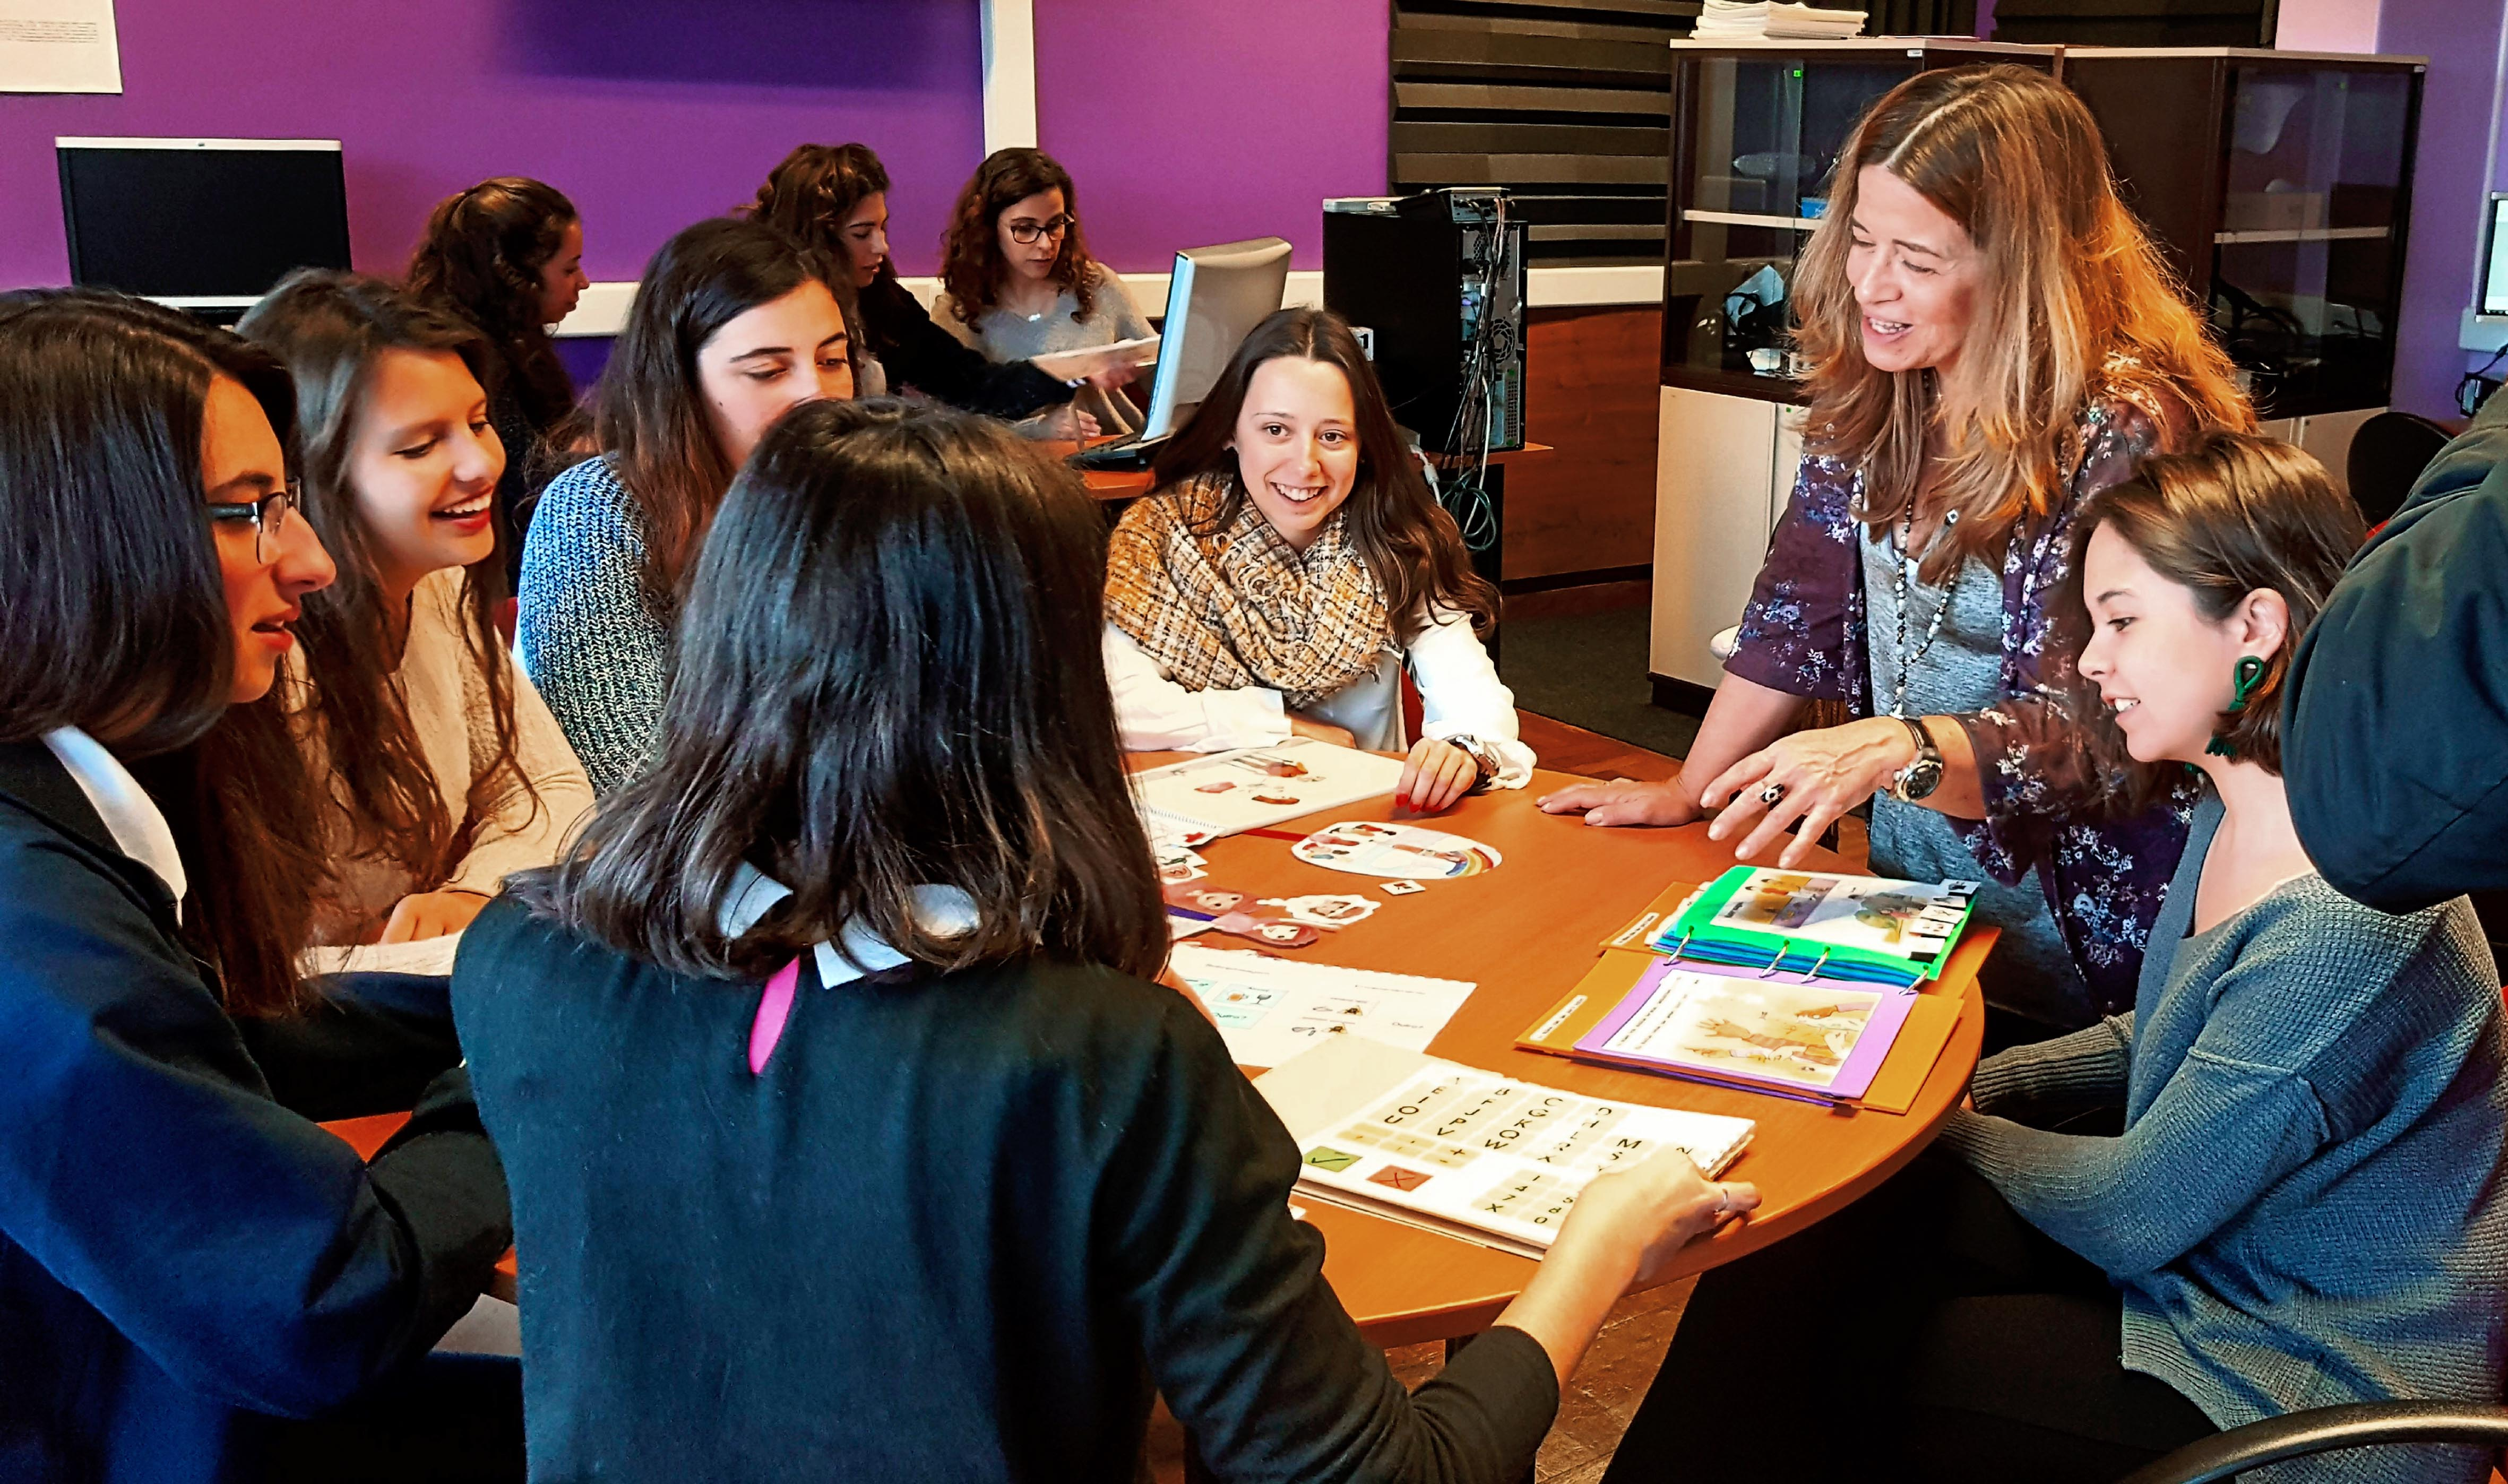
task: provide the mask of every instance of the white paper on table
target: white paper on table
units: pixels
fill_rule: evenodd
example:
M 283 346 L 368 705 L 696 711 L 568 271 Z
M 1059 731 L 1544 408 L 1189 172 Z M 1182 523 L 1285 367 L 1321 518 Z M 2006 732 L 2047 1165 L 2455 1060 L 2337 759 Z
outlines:
M 1407 1051 L 1423 1051 L 1475 987 L 1473 983 L 1298 962 L 1257 952 L 1180 944 L 1170 951 L 1170 966 L 1210 1011 L 1236 1062 L 1245 1066 L 1275 1067 L 1328 1036 L 1354 1034 Z
M 113 0 L 0 0 L 0 93 L 121 93 L 123 90 Z
M 313 947 L 300 954 L 299 971 L 306 975 L 365 972 L 450 976 L 462 935 L 457 933 L 403 943 Z
M 1209 754 L 1133 774 L 1133 789 L 1153 843 L 1198 846 L 1210 838 L 1272 825 L 1394 792 L 1400 781 L 1405 761 L 1302 737 L 1293 737 L 1275 745 Z

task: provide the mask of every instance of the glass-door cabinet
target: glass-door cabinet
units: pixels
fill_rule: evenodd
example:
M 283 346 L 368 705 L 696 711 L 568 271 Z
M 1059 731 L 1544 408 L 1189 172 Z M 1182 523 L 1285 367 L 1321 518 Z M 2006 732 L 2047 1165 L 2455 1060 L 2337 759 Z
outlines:
M 2144 220 L 2197 301 L 2266 418 L 2307 417 L 2386 406 L 2391 381 L 2424 60 L 2419 58 L 2222 49 L 2072 49 L 2066 52 L 2065 78 L 2100 121 L 2127 204 Z
M 1780 401 L 1795 399 L 1790 353 L 1790 289 L 1795 258 L 1826 205 L 1832 170 L 1852 130 L 1871 104 L 1911 75 L 1941 67 L 2011 61 L 2055 72 L 2061 49 L 1939 38 L 1862 38 L 1848 41 L 1673 42 L 1669 209 L 1661 368 L 1663 385 Z

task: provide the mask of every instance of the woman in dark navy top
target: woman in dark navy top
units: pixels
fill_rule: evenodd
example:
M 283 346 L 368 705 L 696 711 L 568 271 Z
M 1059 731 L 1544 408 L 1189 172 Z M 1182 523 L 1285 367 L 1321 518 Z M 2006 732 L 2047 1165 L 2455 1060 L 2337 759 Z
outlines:
M 238 340 L 135 301 L 78 292 L 0 295 L 0 529 L 41 560 L 0 563 L 9 643 L 0 649 L 0 1037 L 12 1059 L 0 1083 L 0 1480 L 170 1481 L 377 1476 L 377 1445 L 410 1467 L 432 1451 L 378 1442 L 369 1409 L 426 1390 L 460 1410 L 405 1439 L 493 1428 L 498 1376 L 462 1386 L 454 1363 L 405 1371 L 475 1301 L 509 1235 L 499 1172 L 458 1068 L 422 1087 L 392 1077 L 429 1028 L 425 981 L 394 981 L 398 1000 L 312 1000 L 294 974 L 313 835 L 297 806 L 313 797 L 276 713 L 262 706 L 302 596 L 331 579 L 331 562 L 292 505 L 280 440 L 293 416 L 285 372 Z M 417 1102 L 417 1116 L 370 1166 L 307 1117 L 380 1111 Z M 434 995 L 438 1070 L 453 1062 L 440 987 Z M 328 1413 L 317 1431 L 276 1419 Z
M 905 1481 L 1133 1478 L 1155 1386 L 1222 1478 L 1499 1480 L 1522 1476 L 1552 1418 L 1559 1390 L 1611 1302 L 1721 1214 L 1756 1204 L 1750 1186 L 1712 1186 L 1676 1154 L 1592 1184 L 1524 1294 L 1436 1380 L 1407 1395 L 1320 1278 L 1322 1239 L 1288 1214 L 1297 1149 L 1192 1002 L 1154 983 L 1167 946 L 1152 859 L 1129 795 L 1097 640 L 1104 527 L 1072 477 L 979 420 L 937 407 L 828 402 L 797 408 L 769 432 L 724 503 L 698 560 L 656 765 L 603 809 L 576 860 L 515 881 L 468 931 L 455 976 L 455 1010 L 516 1201 L 532 1473 L 545 1480 L 845 1477 Z

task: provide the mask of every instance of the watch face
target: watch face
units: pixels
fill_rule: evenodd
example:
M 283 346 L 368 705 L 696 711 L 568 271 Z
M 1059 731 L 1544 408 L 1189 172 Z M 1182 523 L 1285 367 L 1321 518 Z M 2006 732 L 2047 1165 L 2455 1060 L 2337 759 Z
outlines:
M 1921 759 L 1904 770 L 1895 791 L 1900 798 L 1909 801 L 1921 800 L 1936 791 L 1941 781 L 1943 766 L 1937 759 Z

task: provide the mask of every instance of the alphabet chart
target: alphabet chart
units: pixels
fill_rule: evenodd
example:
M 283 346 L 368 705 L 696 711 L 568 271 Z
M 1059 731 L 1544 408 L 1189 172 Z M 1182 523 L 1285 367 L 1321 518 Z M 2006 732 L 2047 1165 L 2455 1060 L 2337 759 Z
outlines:
M 1340 1057 L 1362 1077 L 1395 1071 L 1392 1086 L 1346 1114 L 1309 1129 L 1292 1114 L 1333 1099 L 1307 1090 L 1330 1082 L 1346 1094 L 1352 1079 L 1296 1067 L 1279 1087 L 1262 1084 L 1300 1143 L 1300 1187 L 1317 1197 L 1534 1257 L 1546 1249 L 1582 1190 L 1598 1174 L 1637 1163 L 1665 1147 L 1679 1147 L 1711 1176 L 1728 1167 L 1749 1141 L 1755 1126 L 1749 1120 L 1596 1099 L 1421 1056 L 1411 1057 L 1407 1070 L 1392 1057 L 1334 1047 L 1308 1054 L 1316 1058 Z

